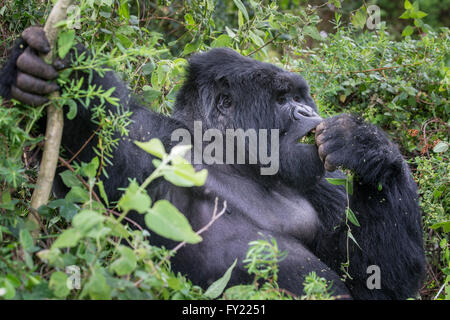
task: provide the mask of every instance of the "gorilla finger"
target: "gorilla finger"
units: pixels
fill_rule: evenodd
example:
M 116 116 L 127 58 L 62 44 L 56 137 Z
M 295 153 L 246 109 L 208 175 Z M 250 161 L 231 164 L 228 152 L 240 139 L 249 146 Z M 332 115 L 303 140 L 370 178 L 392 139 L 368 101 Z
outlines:
M 321 122 L 320 124 L 316 126 L 316 128 L 315 135 L 317 136 L 319 135 L 324 131 L 325 127 L 325 122 Z
M 344 143 L 342 139 L 332 139 L 334 140 L 329 140 L 319 145 L 318 149 L 319 157 L 323 160 L 326 156 L 339 150 L 343 147 L 345 143 Z
M 317 134 L 317 133 L 316 131 L 315 138 L 316 144 L 319 145 L 323 144 L 326 140 L 326 137 L 324 132 L 323 130 L 321 134 Z
M 29 46 L 38 51 L 42 53 L 47 53 L 51 50 L 49 43 L 47 39 L 44 31 L 42 27 L 37 26 L 33 26 L 26 29 L 22 32 L 22 38 L 26 41 Z
M 55 83 L 48 83 L 45 81 L 34 77 L 22 72 L 19 72 L 17 78 L 16 84 L 18 88 L 25 92 L 34 93 L 42 95 L 51 93 L 58 90 L 59 86 Z
M 328 158 L 326 158 L 324 163 L 324 167 L 326 171 L 332 172 L 336 170 L 336 166 L 331 162 L 328 159 L 329 156 L 326 157 Z
M 45 97 L 28 93 L 25 92 L 13 85 L 11 88 L 11 97 L 25 104 L 27 104 L 31 106 L 39 106 L 44 104 L 48 102 L 48 99 Z
M 32 50 L 28 47 L 19 57 L 16 63 L 19 69 L 24 72 L 46 80 L 52 80 L 58 77 L 58 73 L 52 66 L 48 64 L 41 58 L 31 51 Z
M 320 158 L 323 163 L 324 161 L 324 157 L 325 159 L 326 155 L 324 148 L 324 146 L 322 143 L 320 146 L 319 144 L 318 151 L 319 158 Z
M 65 59 L 58 59 L 60 58 L 53 60 L 53 64 L 52 64 L 55 69 L 59 71 L 64 69 L 68 67 L 69 67 L 64 60 Z

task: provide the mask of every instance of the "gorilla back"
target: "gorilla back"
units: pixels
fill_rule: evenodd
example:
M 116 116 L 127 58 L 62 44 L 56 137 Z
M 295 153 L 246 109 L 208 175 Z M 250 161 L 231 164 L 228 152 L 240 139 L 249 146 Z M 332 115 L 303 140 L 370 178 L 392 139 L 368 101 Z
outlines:
M 153 171 L 152 157 L 136 146 L 133 141 L 146 141 L 155 137 L 160 139 L 168 150 L 179 141 L 173 141 L 172 133 L 179 128 L 194 134 L 195 121 L 202 122 L 202 134 L 212 129 L 226 136 L 227 129 L 260 130 L 275 130 L 265 146 L 269 150 L 276 150 L 280 166 L 274 175 L 261 175 L 260 169 L 267 165 L 259 155 L 254 163 L 218 162 L 197 164 L 196 168 L 207 168 L 209 173 L 205 186 L 192 188 L 180 188 L 160 179 L 149 185 L 148 192 L 153 200 L 167 199 L 186 215 L 195 231 L 210 222 L 216 197 L 228 203 L 227 212 L 204 233 L 202 243 L 183 247 L 173 259 L 173 269 L 187 275 L 193 282 L 205 287 L 221 276 L 237 257 L 239 262 L 233 272 L 229 285 L 252 281 L 242 263 L 250 241 L 260 238 L 260 233 L 275 237 L 281 250 L 287 250 L 288 256 L 279 265 L 279 286 L 297 294 L 302 294 L 302 282 L 311 270 L 333 282 L 334 294 L 357 299 L 405 299 L 416 294 L 421 284 L 424 268 L 420 212 L 417 201 L 416 186 L 398 149 L 381 130 L 357 117 L 345 114 L 324 120 L 320 117 L 305 80 L 296 74 L 285 71 L 273 65 L 247 58 L 229 49 L 215 49 L 206 53 L 196 54 L 190 59 L 186 80 L 177 97 L 175 109 L 171 117 L 163 116 L 137 104 L 130 98 L 126 86 L 110 71 L 102 77 L 95 73 L 92 82 L 106 89 L 116 87 L 114 95 L 120 99 L 121 108 L 132 111 L 129 137 L 120 139 L 119 147 L 114 151 L 113 165 L 108 168 L 109 178 L 103 181 L 110 200 L 119 200 L 119 188 L 127 186 L 129 177 L 141 182 Z M 41 49 L 24 50 L 17 47 L 0 76 L 0 93 L 7 98 L 12 97 L 30 104 L 41 104 L 44 95 L 53 89 L 42 84 L 42 72 L 37 72 L 36 65 L 42 68 L 53 68 L 40 63 L 26 64 L 27 59 L 39 60 L 35 54 Z M 66 150 L 78 151 L 96 128 L 90 121 L 91 113 L 80 105 L 75 120 L 65 120 L 63 143 Z M 326 179 L 345 177 L 336 167 L 348 168 L 355 173 L 354 191 L 348 201 L 359 222 L 359 227 L 351 227 L 359 246 L 348 240 L 346 221 L 347 196 L 343 187 L 330 184 Z M 78 160 L 88 162 L 94 155 L 92 148 L 96 143 L 94 138 L 78 156 Z M 375 288 L 367 283 L 374 265 L 379 268 L 380 285 Z M 171 248 L 176 243 L 152 234 L 151 243 Z M 44 35 L 37 31 L 26 33 L 23 47 L 44 41 L 28 41 Z M 352 277 L 342 281 L 341 264 L 349 258 L 348 272 Z M 55 193 L 62 196 L 65 191 L 60 181 L 55 181 Z M 253 148 L 247 136 L 244 145 L 246 152 Z M 142 216 L 136 214 L 131 217 L 144 226 Z M 117 108 L 109 105 L 110 112 L 117 112 Z M 235 161 L 238 154 L 232 153 L 231 158 Z M 73 77 L 87 77 L 83 73 Z

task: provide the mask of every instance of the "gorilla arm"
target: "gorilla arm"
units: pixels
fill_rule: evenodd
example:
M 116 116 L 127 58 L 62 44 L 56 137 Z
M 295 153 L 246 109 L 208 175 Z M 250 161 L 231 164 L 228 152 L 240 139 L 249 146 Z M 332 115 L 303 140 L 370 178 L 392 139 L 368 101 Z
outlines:
M 352 170 L 355 174 L 354 191 L 349 200 L 350 207 L 355 214 L 360 226 L 350 225 L 352 234 L 358 243 L 359 247 L 348 237 L 348 227 L 342 223 L 345 216 L 345 189 L 330 184 L 324 179 L 312 190 L 308 191 L 308 197 L 319 213 L 323 229 L 316 244 L 315 253 L 335 270 L 339 270 L 339 265 L 349 257 L 349 274 L 354 279 L 347 279 L 347 285 L 350 291 L 361 293 L 354 298 L 368 299 L 372 298 L 403 299 L 414 296 L 419 289 L 424 271 L 424 257 L 422 241 L 420 208 L 418 207 L 416 187 L 408 168 L 399 151 L 383 132 L 376 127 L 366 123 L 358 118 L 345 114 L 327 119 L 317 127 L 316 134 L 319 155 L 327 171 L 332 171 L 339 166 Z M 367 269 L 371 264 L 380 267 L 381 289 L 368 290 L 366 281 L 369 276 Z M 337 203 L 333 194 L 340 194 L 344 204 Z M 343 175 L 327 173 L 327 177 L 342 177 Z

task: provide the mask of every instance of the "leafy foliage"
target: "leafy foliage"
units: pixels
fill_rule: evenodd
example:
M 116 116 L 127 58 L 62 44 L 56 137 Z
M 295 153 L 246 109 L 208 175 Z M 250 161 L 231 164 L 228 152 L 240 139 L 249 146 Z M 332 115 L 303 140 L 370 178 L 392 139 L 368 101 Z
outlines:
M 107 174 L 113 148 L 117 146 L 117 134 L 127 135 L 128 113 L 120 110 L 113 91 L 86 84 L 94 71 L 102 74 L 112 68 L 127 82 L 137 98 L 156 111 L 170 114 L 183 79 L 186 59 L 191 53 L 215 47 L 230 47 L 243 54 L 301 73 L 310 83 L 313 95 L 324 116 L 342 112 L 356 112 L 386 130 L 402 149 L 409 162 L 419 186 L 423 216 L 423 224 L 429 269 L 426 283 L 421 293 L 423 299 L 450 299 L 450 266 L 448 237 L 450 216 L 448 131 L 449 127 L 449 28 L 438 28 L 436 9 L 448 1 L 409 2 L 376 1 L 386 14 L 398 12 L 396 18 L 381 22 L 378 30 L 365 29 L 366 9 L 364 3 L 331 1 L 312 7 L 299 0 L 273 2 L 261 0 L 233 1 L 192 0 L 180 2 L 170 1 L 82 0 L 74 13 L 63 24 L 58 43 L 58 56 L 65 56 L 75 42 L 81 42 L 93 50 L 93 54 L 74 57 L 72 67 L 61 73 L 58 81 L 62 89 L 59 105 L 69 110 L 67 116 L 72 119 L 76 114 L 75 101 L 88 107 L 93 98 L 101 102 L 92 109 L 92 121 L 98 126 L 96 156 L 90 163 L 65 162 L 67 170 L 60 175 L 70 191 L 64 199 L 53 199 L 39 210 L 42 233 L 36 240 L 31 237 L 33 227 L 26 218 L 30 215 L 29 201 L 36 174 L 38 155 L 42 138 L 33 131 L 43 109 L 2 102 L 0 109 L 0 286 L 0 299 L 213 299 L 221 297 L 229 299 L 332 299 L 332 284 L 312 273 L 304 280 L 305 295 L 299 298 L 277 287 L 278 263 L 287 253 L 280 252 L 274 239 L 256 239 L 251 243 L 245 260 L 237 262 L 205 292 L 184 277 L 171 271 L 170 259 L 183 244 L 201 242 L 200 230 L 193 230 L 182 214 L 167 201 L 153 202 L 144 189 L 153 179 L 165 179 L 181 187 L 201 186 L 208 172 L 197 172 L 181 158 L 186 149 L 165 150 L 158 139 L 136 145 L 155 156 L 156 169 L 141 186 L 132 180 L 117 204 L 111 204 L 103 189 L 100 172 Z M 3 59 L 13 40 L 26 26 L 44 23 L 51 1 L 15 1 L 6 2 L 0 10 L 1 51 Z M 149 231 L 181 242 L 175 249 L 152 246 L 148 230 L 132 229 L 127 214 L 131 209 L 143 214 Z M 241 262 L 254 277 L 254 283 L 226 288 L 231 275 Z M 68 267 L 79 267 L 80 289 L 67 286 L 73 279 Z M 350 240 L 356 241 L 349 231 L 360 223 L 349 210 L 346 217 Z M 85 72 L 87 80 L 71 80 L 70 72 Z M 321 16 L 332 21 L 332 30 L 324 28 Z M 118 107 L 118 114 L 108 113 L 107 106 Z M 347 180 L 330 183 L 345 184 L 350 195 L 351 187 Z

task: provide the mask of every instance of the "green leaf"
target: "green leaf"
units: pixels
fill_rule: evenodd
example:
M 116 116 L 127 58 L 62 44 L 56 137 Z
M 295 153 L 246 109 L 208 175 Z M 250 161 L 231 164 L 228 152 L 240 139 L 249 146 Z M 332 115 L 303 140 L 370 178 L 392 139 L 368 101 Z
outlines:
M 361 248 L 356 240 L 350 231 L 348 231 L 347 234 L 348 237 L 361 249 Z
M 69 188 L 71 188 L 75 186 L 80 187 L 84 186 L 83 185 L 81 181 L 77 178 L 76 174 L 69 170 L 59 173 L 60 176 L 64 184 Z
M 410 13 L 411 18 L 416 19 L 421 19 L 428 15 L 428 14 L 422 11 L 413 11 L 415 12 L 411 12 L 411 15 Z
M 192 147 L 192 145 L 184 145 L 178 144 L 172 148 L 170 152 L 170 156 L 173 158 L 179 157 L 183 157 Z
M 184 241 L 191 244 L 200 242 L 202 238 L 194 232 L 185 216 L 167 200 L 159 200 L 154 205 L 152 209 L 146 214 L 145 219 L 146 225 L 154 232 L 164 237 L 177 241 Z
M 151 62 L 146 63 L 142 68 L 142 71 L 143 75 L 150 75 L 155 69 L 155 63 L 151 61 Z
M 450 221 L 447 221 L 443 222 L 437 223 L 431 226 L 431 228 L 435 230 L 442 227 L 445 234 L 446 233 L 450 233 Z
M 409 11 L 406 11 L 398 18 L 403 19 L 407 19 L 411 18 L 410 13 Z
M 304 33 L 314 39 L 320 41 L 324 40 L 323 39 L 318 30 L 315 26 L 305 26 L 303 30 Z
M 380 191 L 382 191 L 383 187 L 382 183 L 380 181 L 377 186 L 377 190 Z
M 262 38 L 253 32 L 251 31 L 249 31 L 249 36 L 253 43 L 258 46 L 260 47 L 264 46 L 264 42 Z
M 52 245 L 51 249 L 70 247 L 73 247 L 77 245 L 82 236 L 78 229 L 70 228 L 63 231 Z
M 134 210 L 140 213 L 145 213 L 149 208 L 151 204 L 151 200 L 147 193 L 143 190 L 141 190 L 139 186 L 135 180 L 133 180 L 128 187 L 125 192 L 120 199 L 118 204 L 121 209 L 125 212 L 132 210 Z
M 411 5 L 410 1 L 406 0 L 404 2 L 404 8 L 407 10 L 412 8 L 412 3 Z
M 346 184 L 345 185 L 346 192 L 350 195 L 353 195 L 353 177 L 352 175 L 348 175 L 346 180 L 347 180 Z
M 6 191 L 3 191 L 1 200 L 0 207 L 1 208 L 8 210 L 14 210 L 15 206 L 15 204 L 19 201 L 16 199 L 12 200 L 11 196 L 9 192 L 5 190 Z
M 191 14 L 187 13 L 189 14 L 187 14 L 184 16 L 186 24 L 191 25 L 195 25 L 195 21 Z
M 86 234 L 93 228 L 97 225 L 103 222 L 103 221 L 107 218 L 95 211 L 87 209 L 81 211 L 73 218 L 72 223 L 73 227 L 81 232 L 81 234 Z
M 347 208 L 346 211 L 346 215 L 349 221 L 355 225 L 359 227 L 360 227 L 360 225 L 357 219 L 355 214 L 354 213 L 351 209 L 352 208 Z
M 449 144 L 447 142 L 441 141 L 439 143 L 438 142 L 434 148 L 433 147 L 433 152 L 438 153 L 446 152 L 448 150 L 449 146 Z
M 220 296 L 224 290 L 230 279 L 233 270 L 237 262 L 237 258 L 221 278 L 212 283 L 208 288 L 204 294 L 207 298 L 214 299 Z
M 66 115 L 67 119 L 72 120 L 76 117 L 77 113 L 77 104 L 73 99 L 69 99 L 65 101 L 65 105 L 67 105 L 69 106 L 69 110 Z
M 337 8 L 341 8 L 341 4 L 340 0 L 333 0 L 331 1 L 333 5 Z
M 29 251 L 34 247 L 32 237 L 30 233 L 27 229 L 21 229 L 19 233 L 19 237 L 21 245 L 24 250 Z
M 102 180 L 99 180 L 96 184 L 100 193 L 100 195 L 105 202 L 108 207 L 109 205 L 109 201 L 106 192 L 104 188 L 104 185 Z
M 186 44 L 184 48 L 183 55 L 187 55 L 193 52 L 197 51 L 200 46 L 201 42 L 199 41 L 194 41 L 196 42 L 188 43 Z
M 66 195 L 65 199 L 70 202 L 74 202 L 83 203 L 87 202 L 90 200 L 88 191 L 83 187 L 75 186 L 69 191 L 70 192 Z
M 131 41 L 129 37 L 126 36 L 119 33 L 116 33 L 115 35 L 116 37 L 125 48 L 131 48 L 129 47 L 133 46 L 133 42 Z
M 232 38 L 229 36 L 225 34 L 223 34 L 221 35 L 211 43 L 211 47 L 213 48 L 222 47 L 229 47 L 232 42 Z
M 249 16 L 247 11 L 244 5 L 241 0 L 233 0 L 235 4 L 238 8 L 239 10 L 243 15 L 247 21 L 249 20 Z
M 89 163 L 82 163 L 82 167 L 81 171 L 84 177 L 92 178 L 96 177 L 98 166 L 99 168 L 99 161 L 98 157 L 94 157 Z
M 337 178 L 325 178 L 330 184 L 335 185 L 346 185 L 347 181 L 347 179 Z
M 240 30 L 241 28 L 242 27 L 244 23 L 244 19 L 243 15 L 241 11 L 238 11 L 238 25 Z
M 2 282 L 0 277 L 0 297 L 4 298 L 5 299 L 13 299 L 15 296 L 16 292 L 14 286 L 6 277 Z
M 409 26 L 405 27 L 402 33 L 402 36 L 405 37 L 409 36 L 414 32 L 414 28 L 412 26 L 408 25 Z
M 83 296 L 86 292 L 90 297 L 91 299 L 96 300 L 107 300 L 111 299 L 111 293 L 112 289 L 107 283 L 106 279 L 102 273 L 102 271 L 98 266 L 94 271 L 89 280 L 86 284 L 83 291 Z
M 203 169 L 197 172 L 195 170 L 191 164 L 186 162 L 187 163 L 172 163 L 172 167 L 166 168 L 163 172 L 164 178 L 173 184 L 177 186 L 185 187 L 198 186 L 203 186 L 206 180 L 208 173 L 206 169 Z
M 120 17 L 126 21 L 128 24 L 128 22 L 130 18 L 130 14 L 129 9 L 128 0 L 121 0 L 120 3 L 119 9 L 119 13 Z
M 70 50 L 74 44 L 75 42 L 75 31 L 74 29 L 70 29 L 59 33 L 58 40 L 58 54 L 61 59 L 63 59 Z
M 62 217 L 68 222 L 72 221 L 73 218 L 80 208 L 73 203 L 64 199 L 58 199 L 49 203 L 48 206 L 49 207 L 53 209 L 59 208 L 59 212 Z
M 156 138 L 154 138 L 146 142 L 144 142 L 134 141 L 135 144 L 145 151 L 161 159 L 166 155 L 166 152 L 164 146 L 160 140 Z
M 351 18 L 351 22 L 355 27 L 360 29 L 364 28 L 364 27 L 366 23 L 366 13 L 363 6 L 361 8 L 357 10 Z
M 121 255 L 119 259 L 115 260 L 111 265 L 110 267 L 112 271 L 114 271 L 117 275 L 121 276 L 130 274 L 132 272 L 136 269 L 137 264 L 137 260 L 134 251 L 128 247 L 124 246 L 119 246 L 117 249 Z
M 147 85 L 143 87 L 143 91 L 142 95 L 145 101 L 149 103 L 151 103 L 157 99 L 162 96 L 162 92 L 159 90 L 157 90 Z
M 56 271 L 51 275 L 48 287 L 52 290 L 56 297 L 60 298 L 64 298 L 68 296 L 70 292 L 70 290 L 67 284 L 68 276 L 64 273 L 60 271 Z
M 130 237 L 130 234 L 123 224 L 114 219 L 108 218 L 105 222 L 105 226 L 111 229 L 111 233 L 112 235 L 124 238 L 126 238 Z

